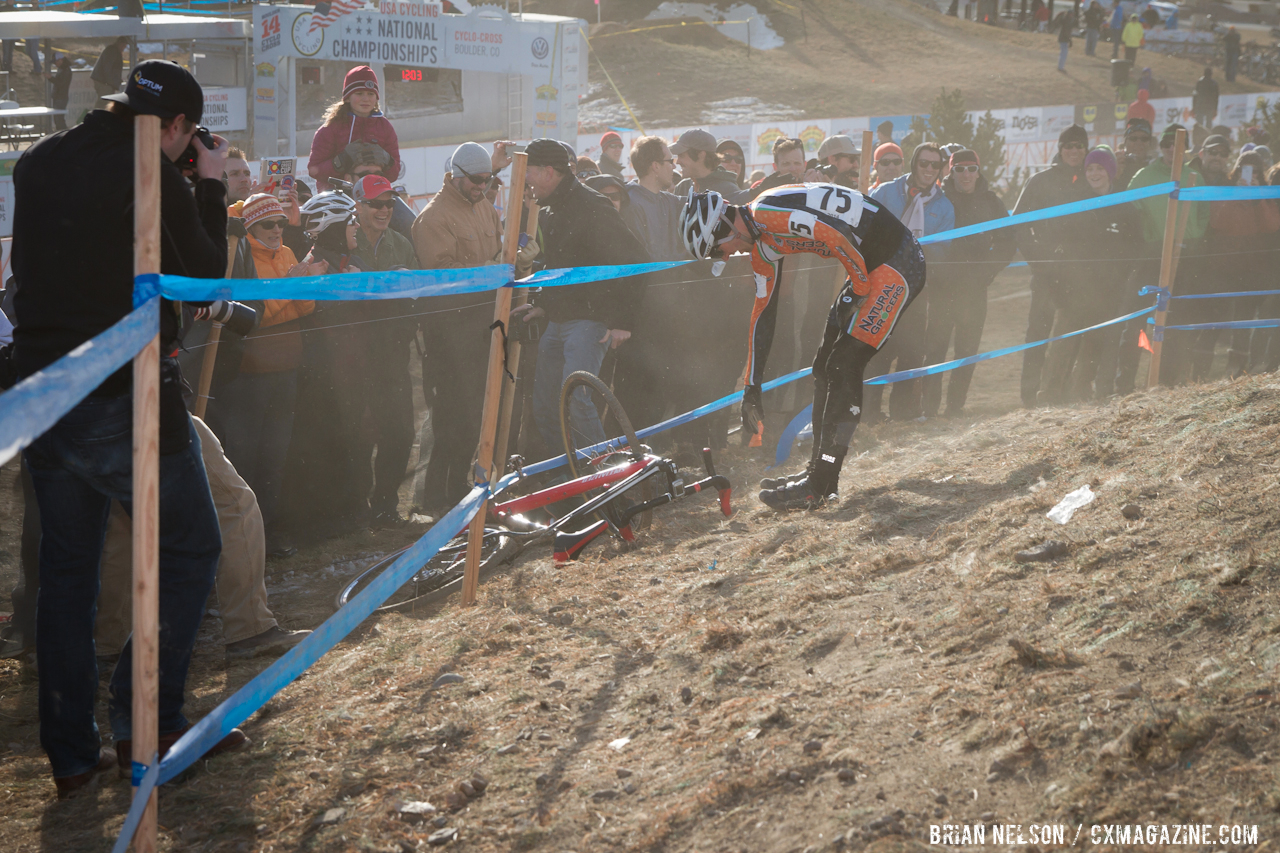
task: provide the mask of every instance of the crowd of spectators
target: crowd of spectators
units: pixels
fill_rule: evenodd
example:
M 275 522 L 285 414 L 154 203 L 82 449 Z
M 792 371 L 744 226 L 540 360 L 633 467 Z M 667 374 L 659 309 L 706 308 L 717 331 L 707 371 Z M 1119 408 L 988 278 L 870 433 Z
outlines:
M 299 544 L 360 529 L 396 528 L 441 515 L 471 488 L 490 339 L 491 300 L 461 296 L 416 300 L 263 300 L 240 305 L 190 303 L 162 309 L 161 492 L 161 747 L 186 731 L 181 690 L 206 598 L 216 588 L 228 660 L 284 652 L 308 633 L 282 629 L 267 604 L 267 560 L 290 558 Z M 313 141 L 306 179 L 277 191 L 256 185 L 246 156 L 215 136 L 212 148 L 194 141 L 203 106 L 199 83 L 172 62 L 143 62 L 118 93 L 120 70 L 105 52 L 95 76 L 108 103 L 71 130 L 36 144 L 17 162 L 13 271 L 4 313 L 18 379 L 35 373 L 118 321 L 132 308 L 132 232 L 118 201 L 132 196 L 133 116 L 147 113 L 162 118 L 163 272 L 202 277 L 277 278 L 474 267 L 504 262 L 503 222 L 495 201 L 512 143 L 460 144 L 449 159 L 441 190 L 415 215 L 391 183 L 403 173 L 394 125 L 381 113 L 379 82 L 371 67 L 353 67 Z M 70 796 L 129 754 L 130 382 L 127 369 L 114 375 L 24 453 L 24 572 L 6 642 L 40 674 L 41 734 L 60 796 Z M 599 160 L 579 156 L 565 143 L 540 138 L 527 146 L 528 205 L 505 213 L 521 217 L 520 270 L 686 260 L 679 215 L 690 192 L 715 191 L 732 204 L 747 203 L 771 188 L 804 182 L 840 184 L 870 194 L 919 238 L 1008 216 L 975 150 L 926 141 L 905 156 L 888 125 L 870 152 L 843 134 L 827 138 L 811 159 L 804 141 L 781 136 L 772 145 L 773 172 L 749 174 L 741 145 L 695 128 L 672 143 L 655 135 L 637 138 L 625 155 L 619 134 L 604 134 Z M 872 373 L 910 369 L 976 353 L 982 343 L 990 284 L 1019 250 L 1032 269 L 1028 342 L 1083 329 L 1142 306 L 1137 290 L 1158 280 L 1165 225 L 1165 196 L 969 236 L 928 247 L 929 284 L 872 363 Z M 621 397 L 626 370 L 668 345 L 661 323 L 642 326 L 645 280 L 622 278 L 543 290 L 513 313 L 512 327 L 537 340 L 529 431 L 538 453 L 559 451 L 559 389 L 573 371 L 599 373 L 607 355 L 616 350 Z M 1175 289 L 1180 293 L 1258 291 L 1274 286 L 1280 207 L 1263 200 L 1187 203 Z M 1140 96 L 1118 149 L 1094 146 L 1083 126 L 1063 130 L 1052 164 L 1027 180 L 1015 214 L 1170 181 L 1177 124 L 1163 130 L 1153 159 L 1152 121 Z M 1020 398 L 1027 407 L 1102 398 L 1134 389 L 1143 325 L 1135 321 L 1031 349 L 1023 357 Z M 1166 382 L 1212 377 L 1215 345 L 1226 336 L 1230 374 L 1280 367 L 1280 342 L 1270 330 L 1172 332 L 1166 339 Z M 1280 183 L 1262 137 L 1236 150 L 1229 129 L 1213 127 L 1187 154 L 1181 186 Z M 943 376 L 898 383 L 883 414 L 880 387 L 869 387 L 863 399 L 863 422 L 963 415 L 974 368 L 967 367 Z M 1269 317 L 1280 303 L 1261 297 L 1178 303 L 1171 323 Z M 117 656 L 109 715 L 118 755 L 101 747 L 92 709 L 98 664 Z M 225 323 L 204 419 L 187 413 L 198 401 L 187 380 L 198 374 L 213 320 Z M 1195 114 L 1207 126 L 1217 112 L 1217 88 L 1208 69 L 1196 90 Z M 597 441 L 606 436 L 585 398 L 570 409 L 574 430 Z M 1086 10 L 1087 50 L 1093 52 L 1104 15 L 1096 1 Z M 85 236 L 74 254 L 47 245 L 68 227 Z M 416 434 L 420 437 L 420 486 L 404 496 Z M 223 751 L 244 745 L 238 730 L 214 748 Z M 862 157 L 871 157 L 870 184 L 860 188 Z M 420 431 L 414 410 L 430 413 Z

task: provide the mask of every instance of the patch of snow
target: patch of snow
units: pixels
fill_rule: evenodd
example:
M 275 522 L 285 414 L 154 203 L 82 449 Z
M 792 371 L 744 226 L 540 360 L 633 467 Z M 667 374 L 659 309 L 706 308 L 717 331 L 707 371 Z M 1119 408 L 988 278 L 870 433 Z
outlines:
M 707 103 L 699 118 L 703 123 L 728 125 L 785 121 L 803 118 L 804 111 L 782 104 L 767 104 L 754 97 L 744 96 Z
M 711 3 L 685 2 L 662 2 L 645 20 L 657 20 L 673 18 L 698 18 L 712 24 L 721 34 L 745 44 L 749 42 L 752 48 L 767 50 L 783 46 L 786 41 L 774 31 L 766 17 L 760 14 L 754 6 L 746 3 L 736 3 L 724 12 Z

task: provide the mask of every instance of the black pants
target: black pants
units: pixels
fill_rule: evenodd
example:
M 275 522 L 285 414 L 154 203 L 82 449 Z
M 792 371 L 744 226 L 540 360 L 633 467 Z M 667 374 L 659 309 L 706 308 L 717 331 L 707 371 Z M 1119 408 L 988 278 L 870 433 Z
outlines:
M 852 284 L 846 284 L 830 309 L 823 339 L 813 362 L 814 396 L 812 415 L 813 433 L 813 460 L 825 454 L 842 460 L 860 421 L 864 399 L 863 376 L 868 364 L 878 352 L 874 346 L 854 336 L 855 322 L 861 308 L 854 294 Z M 904 334 L 902 319 L 909 315 L 908 308 L 925 287 L 925 264 L 922 251 L 914 238 L 908 236 L 898 251 L 886 264 L 901 275 L 908 291 L 899 312 L 899 320 L 888 341 Z
M 466 336 L 437 337 L 429 331 L 423 362 L 424 395 L 431 409 L 434 442 L 425 478 L 423 491 L 427 509 L 454 505 L 465 497 L 472 485 L 471 464 L 478 445 L 484 401 L 489 345 L 489 333 L 483 322 L 474 322 L 476 318 L 458 313 L 458 320 L 472 333 Z
M 1057 270 L 1052 269 L 1034 272 L 1031 286 L 1032 294 L 1024 342 L 1038 341 L 1048 338 L 1052 330 L 1059 300 L 1058 290 L 1061 286 Z M 1041 378 L 1046 356 L 1045 347 L 1039 346 L 1024 351 L 1020 388 L 1022 404 L 1026 407 L 1036 407 Z
M 987 288 L 986 284 L 958 281 L 930 289 L 930 306 L 926 336 L 926 364 L 932 365 L 946 361 L 954 334 L 954 359 L 975 355 L 979 350 L 987 312 Z M 958 413 L 964 406 L 976 365 L 968 365 L 949 372 L 946 411 L 950 414 Z M 924 377 L 923 413 L 932 418 L 938 414 L 942 396 L 942 373 Z

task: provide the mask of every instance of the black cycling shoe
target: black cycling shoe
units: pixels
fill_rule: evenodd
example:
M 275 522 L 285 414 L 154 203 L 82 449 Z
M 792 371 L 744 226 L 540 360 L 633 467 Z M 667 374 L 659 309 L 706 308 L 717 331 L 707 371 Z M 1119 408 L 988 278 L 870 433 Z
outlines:
M 834 491 L 824 495 L 824 490 L 816 489 L 808 477 L 776 489 L 762 491 L 759 496 L 761 501 L 776 511 L 787 511 L 803 509 L 812 509 L 837 499 L 839 495 Z
M 808 468 L 799 472 L 774 478 L 765 478 L 761 480 L 759 485 L 761 490 L 775 490 L 804 479 L 808 476 Z

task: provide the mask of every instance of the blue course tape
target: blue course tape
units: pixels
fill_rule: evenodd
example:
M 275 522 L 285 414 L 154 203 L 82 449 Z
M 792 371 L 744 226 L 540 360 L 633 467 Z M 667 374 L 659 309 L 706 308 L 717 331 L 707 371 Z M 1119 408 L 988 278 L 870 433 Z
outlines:
M 1170 298 L 1174 300 L 1195 299 L 1227 298 L 1230 297 L 1244 297 L 1280 295 L 1280 290 L 1268 290 L 1264 291 L 1250 291 L 1219 293 L 1191 294 L 1183 295 L 1175 295 Z
M 248 683 L 198 723 L 177 742 L 161 763 L 159 785 L 169 781 L 195 762 L 235 727 L 249 717 L 350 633 L 468 524 L 487 495 L 487 488 L 476 487 L 362 592 L 328 619 L 300 643 Z
M 1171 181 L 1151 186 L 1129 190 L 1001 218 L 925 236 L 918 240 L 921 245 L 945 242 L 963 237 L 1008 227 L 1141 200 L 1152 197 L 1170 194 L 1177 186 L 1175 182 Z
M 42 370 L 25 379 L 3 394 L 0 409 L 0 466 L 5 463 L 55 424 L 112 374 L 131 360 L 159 331 L 159 302 L 153 299 L 135 310 L 120 321 Z
M 1221 186 L 1198 186 L 1179 189 L 1172 193 L 1172 197 L 1185 201 L 1221 201 L 1236 200 L 1240 201 L 1270 199 L 1280 199 L 1280 186 L 1255 186 L 1243 187 Z
M 133 762 L 133 785 L 139 790 L 133 801 L 116 842 L 112 849 L 112 853 L 126 853 L 150 797 L 150 793 L 156 785 L 160 769 L 160 762 L 156 760 L 158 753 L 153 752 L 151 762 L 149 766 Z M 145 772 L 138 779 L 138 767 L 145 767 Z
M 794 417 L 780 435 L 778 444 L 775 453 L 775 461 L 771 468 L 780 466 L 789 458 L 793 445 L 802 431 L 811 424 L 812 409 L 811 403 Z
M 1154 311 L 1153 306 L 1096 325 L 1039 341 L 1026 343 L 917 369 L 889 373 L 864 381 L 863 385 L 884 385 L 950 371 L 966 365 L 978 363 L 1083 334 L 1112 325 L 1126 322 Z M 780 438 L 775 454 L 774 468 L 789 458 L 795 438 L 803 429 L 804 422 L 797 424 L 806 413 L 800 413 L 788 426 Z M 811 415 L 811 405 L 808 410 Z
M 1171 330 L 1214 330 L 1237 329 L 1259 329 L 1280 327 L 1280 319 L 1259 319 L 1255 320 L 1231 321 L 1222 322 L 1180 325 L 1166 325 L 1156 329 Z M 1154 323 L 1154 319 L 1150 318 L 1146 321 L 1150 324 Z
M 201 279 L 167 275 L 140 275 L 135 280 L 135 303 L 158 293 L 169 299 L 196 302 L 233 299 L 244 301 L 275 299 L 357 300 L 415 298 L 494 291 L 504 286 L 527 287 L 557 287 L 645 274 L 685 265 L 695 261 L 682 261 L 628 265 L 585 267 L 542 271 L 512 283 L 513 268 L 509 265 L 491 265 L 475 268 L 391 271 L 269 279 Z

